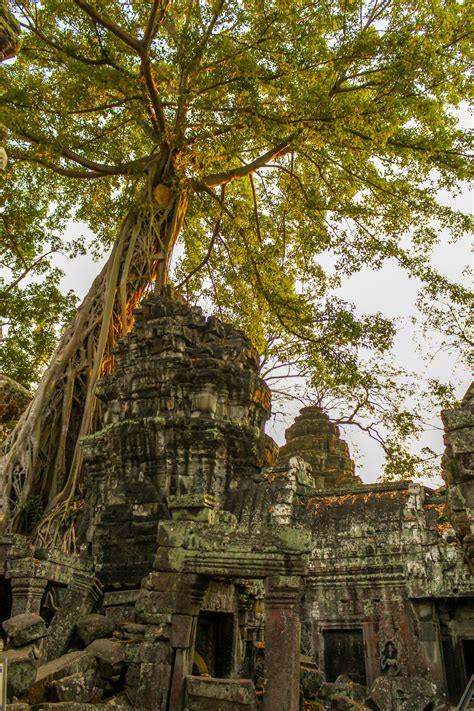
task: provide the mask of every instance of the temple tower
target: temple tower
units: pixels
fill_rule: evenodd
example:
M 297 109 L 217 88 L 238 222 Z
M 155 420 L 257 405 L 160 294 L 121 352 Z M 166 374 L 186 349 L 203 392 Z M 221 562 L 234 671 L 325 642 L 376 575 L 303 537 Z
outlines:
M 98 386 L 97 395 L 105 407 L 105 427 L 83 441 L 86 465 L 86 511 L 85 538 L 99 565 L 100 576 L 104 584 L 136 585 L 150 569 L 153 559 L 158 521 L 170 517 L 166 502 L 169 496 L 201 493 L 222 499 L 234 480 L 239 480 L 260 472 L 260 459 L 265 446 L 263 429 L 270 412 L 270 391 L 258 374 L 258 354 L 243 333 L 213 317 L 205 319 L 200 308 L 191 306 L 166 287 L 159 296 L 145 301 L 136 312 L 134 330 L 119 342 L 114 352 L 115 362 L 112 374 L 104 378 Z
M 339 429 L 319 407 L 312 406 L 301 409 L 293 424 L 285 432 L 286 443 L 279 451 L 278 464 L 286 464 L 294 457 L 300 457 L 311 465 L 315 488 L 324 489 L 358 485 L 362 482 L 359 477 L 355 475 L 355 466 L 350 457 L 347 443 L 340 438 Z

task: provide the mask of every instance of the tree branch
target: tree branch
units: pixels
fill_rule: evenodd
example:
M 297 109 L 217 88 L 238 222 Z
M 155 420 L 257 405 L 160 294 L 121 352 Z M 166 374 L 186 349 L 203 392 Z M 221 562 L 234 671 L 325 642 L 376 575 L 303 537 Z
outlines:
M 19 135 L 27 140 L 31 143 L 42 146 L 49 145 L 53 150 L 57 150 L 61 156 L 65 157 L 95 173 L 99 173 L 103 175 L 123 175 L 133 173 L 137 167 L 143 167 L 149 160 L 149 156 L 138 159 L 114 166 L 98 163 L 84 157 L 72 150 L 67 148 L 63 148 L 57 149 L 53 146 L 43 139 L 28 132 L 20 131 Z
M 166 126 L 166 120 L 161 100 L 159 96 L 154 78 L 150 60 L 147 53 L 142 54 L 142 60 L 141 65 L 142 71 L 148 91 L 154 114 L 159 128 L 163 135 L 165 134 Z
M 126 104 L 133 101 L 144 101 L 144 97 L 139 95 L 132 96 L 121 99 L 117 99 L 110 103 L 84 108 L 79 108 L 72 110 L 63 111 L 49 107 L 47 109 L 43 108 L 39 108 L 37 104 L 20 103 L 14 100 L 9 100 L 5 94 L 2 98 L 2 104 L 16 108 L 39 111 L 42 113 L 61 116 L 66 115 L 76 115 L 93 113 L 105 111 L 109 109 L 120 108 Z
M 166 121 L 162 103 L 156 85 L 152 67 L 149 55 L 149 51 L 153 37 L 158 9 L 162 0 L 154 0 L 153 4 L 143 38 L 140 44 L 139 52 L 141 59 L 141 68 L 145 81 L 154 115 L 159 129 L 164 136 L 166 128 Z M 161 8 L 161 16 L 159 22 L 163 21 L 170 0 L 165 0 L 164 4 Z
M 107 29 L 121 40 L 128 46 L 140 54 L 142 50 L 142 43 L 124 30 L 108 17 L 100 13 L 85 0 L 74 0 L 75 3 L 95 21 Z
M 56 252 L 56 250 L 50 250 L 43 254 L 35 260 L 32 264 L 28 265 L 21 274 L 0 293 L 0 299 L 2 299 L 11 291 L 44 259 L 52 254 Z
M 381 85 L 381 82 L 373 81 L 368 81 L 362 84 L 343 87 L 341 82 L 336 86 L 333 87 L 329 93 L 330 97 L 336 94 L 345 93 L 356 91 Z
M 153 35 L 153 31 L 160 2 L 158 0 L 154 0 L 152 8 L 142 42 L 135 38 L 120 27 L 108 17 L 100 13 L 85 0 L 74 0 L 75 3 L 94 20 L 114 34 L 137 53 L 141 60 L 141 68 L 159 129 L 163 134 L 165 133 L 166 123 L 162 104 L 156 86 L 148 52 Z M 162 19 L 169 1 L 169 0 L 168 0 L 162 9 Z
M 178 290 L 187 284 L 190 279 L 205 266 L 208 264 L 213 248 L 216 239 L 219 233 L 220 226 L 224 210 L 224 200 L 225 186 L 222 186 L 221 193 L 221 210 L 215 225 L 206 255 L 197 267 L 194 268 L 177 286 Z
M 251 187 L 253 202 L 255 219 L 256 221 L 256 231 L 258 240 L 261 247 L 263 245 L 260 228 L 260 223 L 259 218 L 256 192 L 252 174 L 248 175 Z
M 9 150 L 10 157 L 14 159 L 26 162 L 35 163 L 47 168 L 60 175 L 68 178 L 89 179 L 105 177 L 106 174 L 92 171 L 83 171 L 65 168 L 57 165 L 49 161 L 35 157 L 18 154 L 14 151 Z M 122 175 L 121 171 L 116 173 L 116 175 Z
M 148 52 L 153 38 L 153 32 L 155 27 L 156 21 L 156 17 L 158 9 L 161 3 L 161 0 L 154 0 L 153 5 L 149 18 L 142 41 L 142 44 L 145 51 Z M 167 8 L 169 4 L 170 0 L 165 0 L 165 2 L 161 9 L 161 17 L 159 21 L 163 21 Z
M 204 189 L 204 186 L 208 188 L 217 187 L 231 182 L 236 179 L 250 175 L 253 172 L 263 167 L 270 161 L 287 154 L 290 151 L 292 142 L 297 134 L 295 133 L 289 136 L 283 141 L 250 163 L 226 172 L 211 174 L 203 178 L 201 182 L 196 184 L 196 189 Z
M 208 26 L 207 27 L 196 51 L 193 58 L 193 66 L 192 77 L 196 74 L 199 68 L 203 53 L 214 29 L 224 4 L 224 0 L 218 0 L 218 2 Z
M 46 45 L 65 55 L 70 57 L 75 60 L 90 66 L 97 66 L 109 64 L 108 60 L 105 57 L 100 59 L 92 59 L 79 54 L 70 49 L 65 48 L 50 38 L 49 38 L 36 26 L 30 22 L 27 24 L 22 24 L 22 26 L 28 29 L 38 36 Z

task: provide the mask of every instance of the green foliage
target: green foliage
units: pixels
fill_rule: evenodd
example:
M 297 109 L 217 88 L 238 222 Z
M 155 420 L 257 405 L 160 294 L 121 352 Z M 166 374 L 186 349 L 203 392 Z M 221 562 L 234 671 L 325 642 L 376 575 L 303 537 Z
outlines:
M 384 425 L 392 432 L 385 448 L 393 467 L 404 468 L 403 440 L 419 431 L 417 421 L 404 405 L 408 392 L 397 371 L 385 363 L 397 326 L 378 312 L 363 316 L 333 294 L 342 280 L 366 267 L 376 270 L 391 259 L 424 284 L 430 298 L 461 306 L 467 302 L 467 292 L 436 273 L 428 261 L 442 229 L 457 239 L 472 226 L 469 217 L 439 202 L 439 190 L 454 192 L 469 175 L 469 135 L 458 127 L 454 110 L 471 95 L 467 69 L 472 59 L 468 3 L 451 0 L 387 0 L 316 3 L 251 0 L 221 0 L 157 2 L 98 0 L 91 6 L 84 1 L 44 0 L 40 5 L 23 0 L 11 3 L 23 31 L 22 52 L 2 72 L 1 120 L 9 129 L 10 172 L 5 176 L 9 268 L 13 281 L 22 269 L 17 250 L 32 264 L 43 253 L 45 244 L 73 252 L 81 246 L 65 244 L 64 230 L 68 218 L 86 222 L 97 236 L 96 251 L 112 245 L 119 220 L 138 201 L 164 145 L 172 151 L 174 170 L 171 189 L 189 191 L 190 197 L 174 278 L 191 300 L 203 299 L 223 317 L 245 328 L 261 352 L 264 363 L 288 362 L 309 380 L 313 397 L 322 402 L 345 402 L 345 420 L 360 423 L 360 414 L 376 423 L 384 410 Z M 29 383 L 39 374 L 38 358 L 28 357 L 28 348 L 51 348 L 55 320 L 72 306 L 72 297 L 59 297 L 56 271 L 49 270 L 45 289 L 30 284 L 20 293 L 13 287 L 8 297 L 12 354 L 6 362 L 25 361 L 15 376 Z M 47 323 L 48 341 L 35 346 L 35 326 L 20 325 L 21 302 L 30 320 Z
M 70 319 L 77 300 L 72 293 L 62 294 L 59 282 L 64 273 L 53 264 L 54 256 L 59 253 L 72 258 L 84 252 L 82 240 L 74 240 L 70 243 L 64 243 L 61 234 L 66 225 L 67 212 L 62 205 L 55 204 L 55 181 L 44 181 L 39 174 L 31 174 L 27 166 L 17 163 L 0 182 L 0 242 L 2 246 L 0 253 L 0 324 L 3 334 L 0 340 L 0 370 L 27 387 L 36 383 L 52 355 L 60 329 Z
M 55 348 L 60 327 L 71 319 L 78 298 L 71 292 L 65 295 L 59 289 L 57 283 L 60 270 L 51 269 L 43 277 L 41 283 L 31 283 L 23 287 L 17 286 L 2 291 L 2 283 L 0 279 L 0 316 L 3 326 L 7 326 L 6 335 L 0 339 L 0 362 L 2 371 L 27 388 L 37 383 Z

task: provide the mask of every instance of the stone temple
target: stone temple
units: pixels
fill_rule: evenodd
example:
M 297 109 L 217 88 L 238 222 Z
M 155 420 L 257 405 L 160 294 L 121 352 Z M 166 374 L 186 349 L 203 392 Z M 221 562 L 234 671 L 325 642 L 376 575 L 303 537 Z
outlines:
M 270 391 L 259 376 L 257 353 L 244 334 L 191 306 L 167 289 L 137 309 L 134 330 L 116 347 L 114 372 L 100 383 L 98 394 L 105 412 L 104 428 L 83 440 L 86 474 L 81 514 L 71 520 L 77 545 L 74 553 L 35 547 L 26 537 L 14 534 L 0 535 L 0 611 L 4 656 L 8 660 L 7 695 L 11 711 L 85 711 L 89 709 L 138 709 L 145 711 L 293 711 L 304 710 L 440 711 L 458 703 L 474 670 L 474 481 L 473 390 L 469 391 L 460 409 L 443 412 L 446 434 L 445 487 L 435 491 L 414 482 L 362 485 L 336 426 L 316 407 L 305 407 L 286 432 L 287 443 L 280 449 L 263 431 L 270 412 Z

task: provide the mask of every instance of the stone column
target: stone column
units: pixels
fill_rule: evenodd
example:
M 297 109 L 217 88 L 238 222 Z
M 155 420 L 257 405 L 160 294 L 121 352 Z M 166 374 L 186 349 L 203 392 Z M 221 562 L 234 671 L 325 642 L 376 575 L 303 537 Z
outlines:
M 411 601 L 417 616 L 419 640 L 424 652 L 427 665 L 427 669 L 430 680 L 436 683 L 439 692 L 445 692 L 446 688 L 446 682 L 444 668 L 441 637 L 439 628 L 439 624 L 435 600 L 421 599 Z
M 23 577 L 11 577 L 12 602 L 11 617 L 24 613 L 32 613 L 39 614 L 42 600 L 48 582 L 45 578 Z
M 169 708 L 180 711 L 184 708 L 185 684 L 185 677 L 192 672 L 195 642 L 198 618 L 206 587 L 206 582 L 199 576 L 193 576 L 189 581 L 190 575 L 181 575 L 177 585 L 176 606 L 176 612 L 172 617 L 171 638 L 170 643 L 175 652 L 169 703 Z
M 277 576 L 267 578 L 266 583 L 265 608 L 265 680 L 263 704 L 263 711 L 299 711 L 299 701 L 300 637 L 299 603 L 301 592 L 301 578 L 293 576 Z
M 42 598 L 48 582 L 47 577 L 41 574 L 41 565 L 39 561 L 32 557 L 18 558 L 8 561 L 6 577 L 11 579 L 12 605 L 11 616 L 26 613 L 32 613 L 39 614 L 41 605 Z

